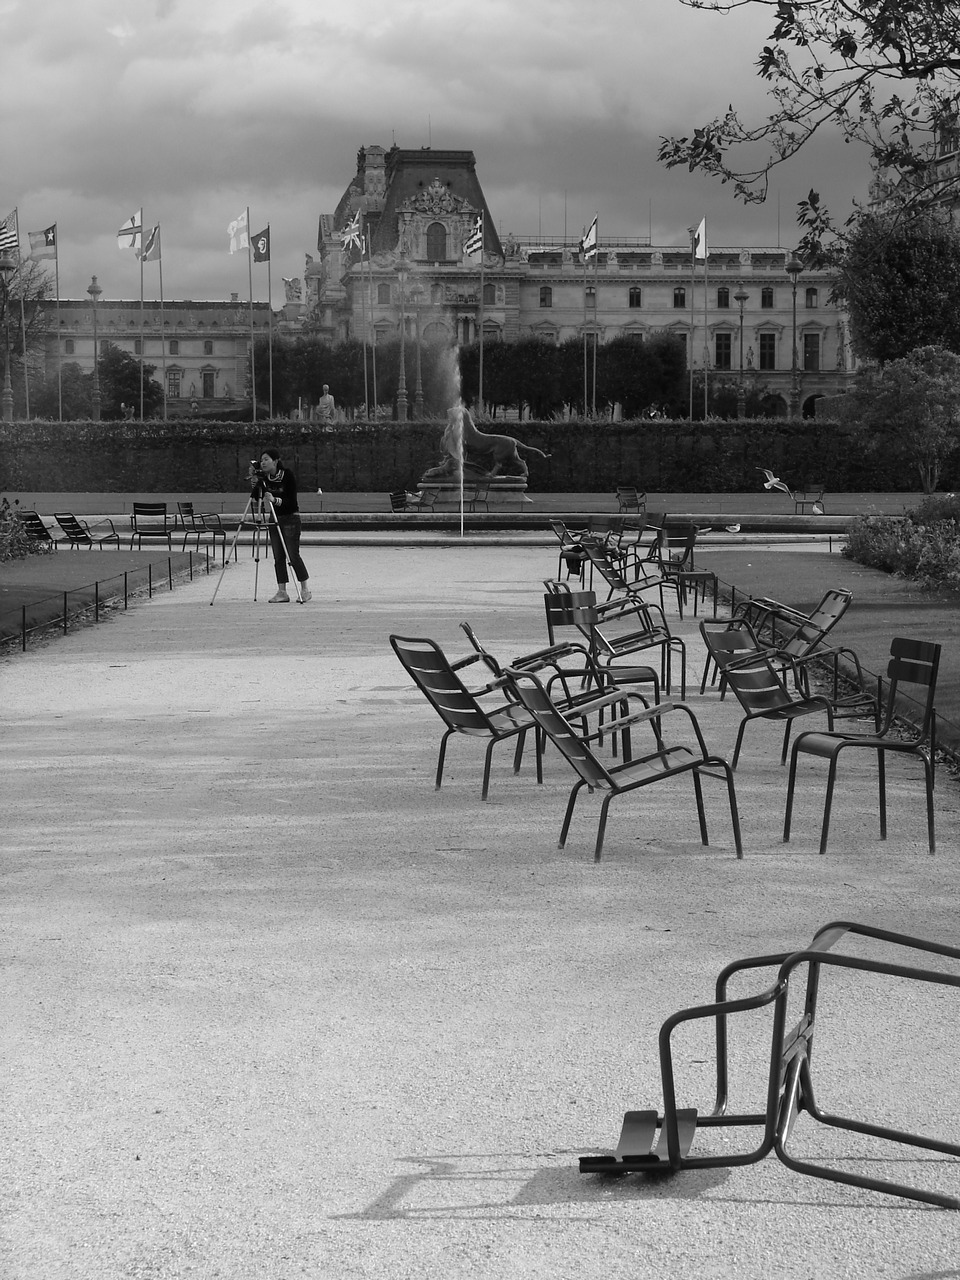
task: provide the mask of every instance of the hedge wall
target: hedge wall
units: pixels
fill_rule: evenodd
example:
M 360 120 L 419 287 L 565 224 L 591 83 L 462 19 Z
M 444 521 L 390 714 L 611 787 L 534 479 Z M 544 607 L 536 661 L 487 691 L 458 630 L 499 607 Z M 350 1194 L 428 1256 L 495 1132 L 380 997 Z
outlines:
M 314 424 L 285 421 L 266 423 L 211 423 L 179 420 L 167 423 L 22 422 L 0 424 L 0 489 L 11 491 L 97 492 L 146 491 L 243 492 L 248 463 L 268 443 L 277 443 L 303 488 L 333 491 L 385 491 L 414 486 L 426 468 L 439 462 L 442 425 L 436 422 L 342 425 L 326 431 Z M 757 489 L 759 467 L 769 467 L 793 484 L 821 481 L 832 491 L 918 491 L 916 471 L 901 461 L 854 447 L 847 429 L 823 420 L 695 423 L 647 420 L 612 424 L 592 422 L 510 424 L 507 431 L 552 455 L 548 461 L 530 457 L 530 489 L 541 492 L 606 492 L 625 482 L 652 491 L 731 492 Z M 942 473 L 941 488 L 960 485 L 960 469 L 956 461 Z

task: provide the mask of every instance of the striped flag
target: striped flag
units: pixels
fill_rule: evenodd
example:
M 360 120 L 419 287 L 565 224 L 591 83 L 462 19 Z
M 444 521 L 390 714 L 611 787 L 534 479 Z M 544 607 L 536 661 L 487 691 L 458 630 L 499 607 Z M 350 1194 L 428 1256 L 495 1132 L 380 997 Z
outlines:
M 117 234 L 118 248 L 121 250 L 132 249 L 139 251 L 142 244 L 142 207 L 123 223 Z
M 0 253 L 11 254 L 19 264 L 20 254 L 18 216 L 16 208 L 0 222 Z
M 597 251 L 597 235 L 598 215 L 595 216 L 589 228 L 580 240 L 579 248 L 581 256 L 585 258 L 595 255 Z
M 244 210 L 242 214 L 228 225 L 227 231 L 230 238 L 229 252 L 233 254 L 243 249 L 249 249 L 248 219 L 248 211 Z
M 694 242 L 694 247 L 695 259 L 700 260 L 706 260 L 708 254 L 705 218 L 703 218 L 700 223 L 695 233 Z
M 481 256 L 483 246 L 483 215 L 481 211 L 477 216 L 476 220 L 466 238 L 463 247 L 465 255 L 472 258 Z
M 361 229 L 361 212 L 357 210 L 352 220 L 346 224 L 340 233 L 342 251 L 347 251 L 353 247 L 360 249 L 362 236 Z
M 136 255 L 146 262 L 153 261 L 159 261 L 161 257 L 160 225 L 157 223 L 147 237 L 142 251 L 138 249 Z
M 29 256 L 31 260 L 52 259 L 57 259 L 57 228 L 55 223 L 42 231 L 28 232 L 31 252 Z

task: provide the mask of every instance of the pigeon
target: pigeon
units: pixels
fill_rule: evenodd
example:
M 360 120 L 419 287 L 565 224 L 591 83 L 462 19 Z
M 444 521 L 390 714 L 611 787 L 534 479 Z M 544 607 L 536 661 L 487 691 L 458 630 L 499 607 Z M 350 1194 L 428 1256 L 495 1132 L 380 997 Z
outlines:
M 790 488 L 771 471 L 762 467 L 756 468 L 763 471 L 766 477 L 763 486 L 765 490 L 780 490 L 792 496 Z
M 824 509 L 822 504 L 818 502 L 813 504 L 812 509 L 813 514 L 818 515 L 824 515 Z

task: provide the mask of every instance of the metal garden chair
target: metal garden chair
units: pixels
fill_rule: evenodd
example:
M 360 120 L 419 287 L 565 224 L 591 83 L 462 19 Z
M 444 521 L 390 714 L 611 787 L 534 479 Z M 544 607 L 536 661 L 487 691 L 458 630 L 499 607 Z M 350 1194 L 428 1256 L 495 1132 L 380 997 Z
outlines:
M 877 757 L 881 840 L 886 838 L 886 753 L 919 757 L 923 761 L 926 796 L 929 853 L 935 853 L 934 794 L 936 738 L 936 718 L 934 704 L 941 648 L 939 644 L 896 637 L 892 642 L 886 678 L 890 681 L 882 726 L 876 734 L 850 735 L 839 733 L 805 732 L 796 738 L 791 757 L 783 836 L 784 842 L 789 840 L 798 759 L 801 753 L 828 759 L 829 765 L 819 850 L 822 855 L 826 850 L 839 754 L 850 749 L 875 752 Z M 923 713 L 914 732 L 902 736 L 896 725 L 898 695 L 902 695 L 905 685 L 914 690 Z
M 112 520 L 106 516 L 100 523 L 108 525 L 111 532 L 101 534 L 99 529 L 93 530 L 88 523 L 71 513 L 60 512 L 53 515 L 64 536 L 62 541 L 66 541 L 73 548 L 84 546 L 91 550 L 95 542 L 102 549 L 105 544 L 115 544 L 119 550 L 120 539 Z
M 616 495 L 619 511 L 623 513 L 632 513 L 644 517 L 646 510 L 646 493 L 638 490 L 635 486 L 618 485 Z
M 199 513 L 195 511 L 195 504 L 191 501 L 177 502 L 178 511 L 176 519 L 184 533 L 183 547 L 185 551 L 189 538 L 195 538 L 198 551 L 202 542 L 209 542 L 213 547 L 215 553 L 219 542 L 222 559 L 226 557 L 226 531 L 223 526 L 220 515 L 216 513 Z M 234 558 L 236 558 L 236 550 L 234 546 Z
M 797 718 L 816 712 L 826 712 L 829 729 L 833 729 L 833 708 L 828 698 L 818 695 L 808 696 L 799 689 L 791 693 L 767 651 L 756 648 L 748 634 L 741 630 L 713 626 L 702 620 L 700 630 L 707 650 L 729 688 L 733 690 L 745 713 L 739 727 L 731 766 L 736 770 L 746 727 L 752 720 L 763 719 L 785 723 L 780 764 L 785 764 L 792 722 Z
M 895 1170 L 907 1157 L 907 1150 L 920 1149 L 960 1158 L 960 1145 L 939 1138 L 918 1135 L 864 1121 L 861 1117 L 869 1105 L 869 1062 L 852 1060 L 851 1068 L 867 1092 L 856 1119 L 828 1112 L 819 1107 L 814 1086 L 813 1045 L 820 1014 L 818 998 L 823 979 L 840 969 L 848 979 L 858 974 L 884 975 L 938 988 L 960 988 L 960 976 L 901 963 L 836 953 L 832 950 L 847 934 L 958 961 L 960 949 L 840 920 L 820 928 L 807 949 L 748 958 L 725 966 L 716 981 L 714 1002 L 678 1011 L 662 1023 L 659 1035 L 659 1056 L 664 1111 L 660 1116 L 655 1109 L 625 1112 L 618 1149 L 612 1154 L 580 1157 L 580 1172 L 620 1175 L 750 1165 L 774 1151 L 783 1164 L 798 1173 L 953 1209 L 960 1209 L 960 1197 L 855 1172 L 824 1166 L 793 1155 L 788 1145 L 799 1116 L 804 1112 L 819 1123 L 841 1131 L 872 1137 L 896 1144 L 888 1160 Z M 734 1016 L 772 1007 L 772 1039 L 768 1059 L 765 1099 L 750 1112 L 733 1114 L 728 1111 L 730 1066 L 728 1058 L 729 1025 Z M 678 1106 L 673 1034 L 688 1023 L 707 1020 L 714 1024 L 716 1040 L 715 1102 L 711 1113 L 699 1114 L 696 1108 Z M 747 1151 L 728 1148 L 720 1154 L 690 1154 L 698 1132 L 720 1127 L 726 1135 L 738 1130 L 761 1129 L 760 1143 Z M 743 972 L 776 967 L 774 983 L 754 995 L 731 999 L 727 986 Z M 840 1007 L 843 1025 L 832 1029 L 834 1040 L 842 1040 L 848 1022 L 863 1010 L 860 999 L 848 1013 L 835 997 L 826 1006 L 825 1019 Z M 886 1036 L 896 1036 L 896 997 L 883 1023 Z M 792 1029 L 787 1020 L 799 995 L 803 1011 Z M 883 1162 L 883 1148 L 867 1157 L 871 1167 Z M 953 1047 L 947 1031 L 943 1052 L 945 1059 Z M 946 1028 L 956 1024 L 948 1017 L 943 1020 Z
M 448 740 L 454 733 L 487 740 L 481 797 L 485 801 L 488 796 L 492 751 L 496 743 L 515 737 L 514 773 L 519 773 L 527 731 L 536 727 L 533 719 L 515 699 L 507 700 L 504 691 L 506 680 L 496 676 L 474 689 L 468 689 L 458 673 L 474 663 L 482 663 L 489 674 L 494 674 L 479 652 L 453 663 L 449 661 L 435 641 L 425 638 L 390 635 L 390 642 L 399 660 L 446 726 L 441 740 L 435 784 L 440 790 Z M 542 763 L 539 736 L 534 732 L 538 783 L 542 781 Z M 495 692 L 499 693 L 501 700 L 496 706 L 483 706 L 480 700 Z
M 136 541 L 138 551 L 142 549 L 143 540 L 154 541 L 164 541 L 169 549 L 172 549 L 172 537 L 175 525 L 173 519 L 168 515 L 166 503 L 148 503 L 134 502 L 131 517 L 131 535 L 130 546 L 132 550 Z
M 709 570 L 697 568 L 695 564 L 695 548 L 699 532 L 698 526 L 692 524 L 670 525 L 665 524 L 657 530 L 655 539 L 649 550 L 647 559 L 664 578 L 676 580 L 681 590 L 681 600 L 686 601 L 688 588 L 692 586 L 694 594 L 694 613 L 696 614 L 700 596 L 705 600 L 708 586 L 712 588 L 714 617 L 717 609 L 718 583 L 716 574 Z
M 606 695 L 604 700 L 612 707 L 632 704 L 640 707 L 609 722 L 594 734 L 578 734 L 565 714 L 557 707 L 536 674 L 516 669 L 507 670 L 519 699 L 539 728 L 568 761 L 579 776 L 569 797 L 557 847 L 564 849 L 577 798 L 584 787 L 604 792 L 594 852 L 595 863 L 601 861 L 609 804 L 617 796 L 688 772 L 692 776 L 702 844 L 709 845 L 702 789 L 702 776 L 723 777 L 727 786 L 737 858 L 743 858 L 738 812 L 732 771 L 726 761 L 709 753 L 695 716 L 685 704 L 668 702 L 651 707 L 640 694 L 622 690 Z M 640 755 L 633 753 L 631 740 L 625 740 L 625 757 L 619 764 L 605 765 L 590 747 L 591 741 L 608 733 L 633 733 L 645 726 L 651 731 L 653 750 Z M 677 713 L 687 718 L 696 746 L 683 742 L 668 743 L 664 737 L 664 720 Z
M 57 544 L 50 531 L 41 517 L 36 511 L 17 508 L 15 513 L 29 539 L 38 545 L 56 549 Z
M 584 547 L 592 567 L 609 586 L 608 600 L 618 594 L 635 600 L 642 599 L 643 591 L 654 590 L 658 592 L 660 608 L 664 609 L 664 589 L 672 591 L 676 598 L 678 610 L 682 618 L 682 593 L 680 585 L 676 580 L 650 573 L 648 564 L 635 550 L 631 556 L 618 562 L 605 548 L 586 540 Z M 632 571 L 635 575 L 632 579 L 626 575 Z

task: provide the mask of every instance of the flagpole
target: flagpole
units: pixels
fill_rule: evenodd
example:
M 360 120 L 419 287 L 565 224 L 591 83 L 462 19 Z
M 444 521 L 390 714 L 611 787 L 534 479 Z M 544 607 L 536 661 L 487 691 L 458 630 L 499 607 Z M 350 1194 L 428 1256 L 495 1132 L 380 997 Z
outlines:
M 270 242 L 270 225 L 268 222 L 267 226 L 268 238 L 268 257 L 267 261 L 268 269 L 268 339 L 269 383 L 269 409 L 270 419 L 274 417 L 273 392 L 273 335 L 272 312 L 272 248 Z
M 588 384 L 587 361 L 587 258 L 584 240 L 581 241 L 581 250 L 583 261 L 583 415 L 585 419 L 588 414 Z
M 25 418 L 29 419 L 30 415 L 29 398 L 29 372 L 27 358 L 26 327 L 24 297 L 23 259 L 20 246 L 19 215 L 17 208 L 13 212 L 16 240 L 16 254 L 17 264 L 15 278 L 19 278 L 19 285 L 21 320 L 21 341 L 23 365 L 25 404 Z
M 708 245 L 705 231 L 704 236 L 704 421 L 706 422 L 708 415 L 708 387 L 709 353 L 708 306 Z
M 256 402 L 255 353 L 253 296 L 252 269 L 252 260 L 251 227 L 249 206 L 246 206 L 246 223 L 248 258 L 250 333 L 251 348 L 250 355 L 251 392 L 252 412 L 252 421 L 256 422 L 257 407 Z
M 483 386 L 483 372 L 484 338 L 483 334 L 484 322 L 484 301 L 483 297 L 484 287 L 484 276 L 483 245 L 481 241 L 479 282 L 480 294 L 479 317 L 480 326 L 479 339 L 479 364 L 478 387 L 478 413 L 482 419 L 484 409 Z
M 598 218 L 595 218 L 595 238 L 594 247 L 595 269 L 594 298 L 594 321 L 593 380 L 592 412 L 595 419 L 597 411 L 596 405 L 597 375 L 597 355 L 599 334 L 598 329 L 598 291 L 599 269 L 599 229 Z
M 693 423 L 694 379 L 694 353 L 695 331 L 695 295 L 696 229 L 691 227 L 689 231 L 691 246 L 691 282 L 689 356 L 689 421 Z
M 366 247 L 367 251 L 370 310 L 371 338 L 371 362 L 373 397 L 373 408 L 372 417 L 376 421 L 378 405 L 377 375 L 376 360 L 376 332 L 373 319 L 373 284 L 372 261 L 372 248 L 368 231 L 366 238 Z
M 55 270 L 56 309 L 57 325 L 57 362 L 58 384 L 58 420 L 63 421 L 62 388 L 62 344 L 60 336 L 61 329 L 60 314 L 59 267 L 58 227 L 55 222 L 54 227 Z
M 160 310 L 161 348 L 161 364 L 163 399 L 163 416 L 165 422 L 168 416 L 166 362 L 166 343 L 164 339 L 164 296 L 162 272 L 162 239 L 159 240 L 160 248 L 160 255 L 158 259 L 159 277 Z
M 367 349 L 368 343 L 366 307 L 366 293 L 363 264 L 364 250 L 367 232 L 361 232 L 360 283 L 361 318 L 363 350 L 364 390 L 364 409 L 365 417 L 369 420 L 369 412 L 370 408 L 369 399 L 368 368 Z

